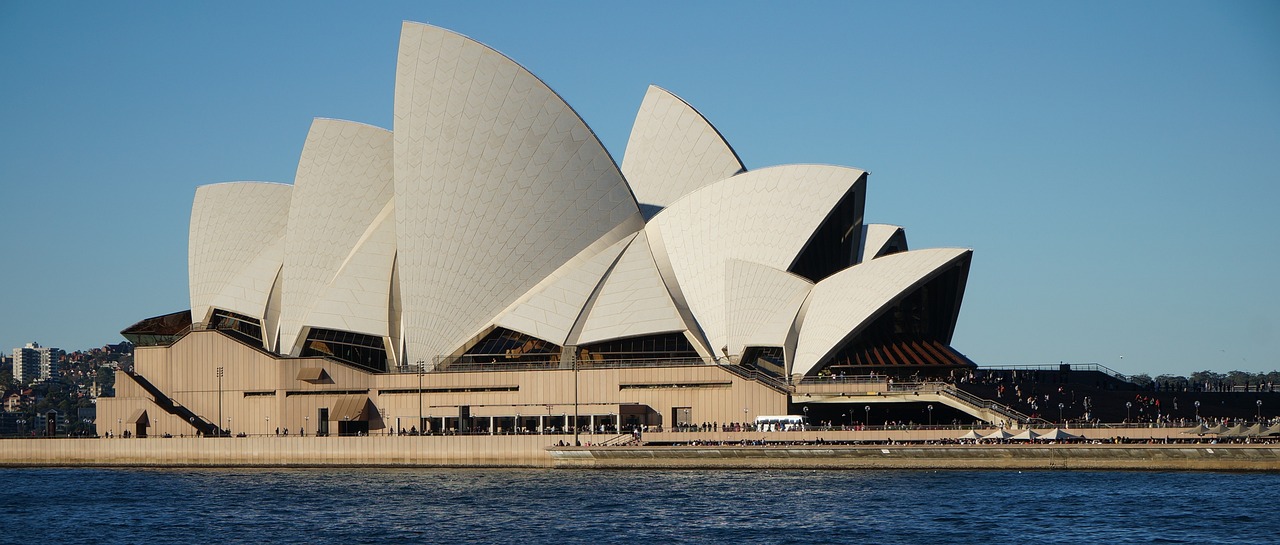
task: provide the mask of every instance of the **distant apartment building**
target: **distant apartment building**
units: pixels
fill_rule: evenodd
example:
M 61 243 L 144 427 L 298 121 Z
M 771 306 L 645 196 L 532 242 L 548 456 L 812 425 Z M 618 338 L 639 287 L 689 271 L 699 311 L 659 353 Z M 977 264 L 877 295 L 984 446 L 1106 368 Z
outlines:
M 15 380 L 22 384 L 51 379 L 57 376 L 59 363 L 65 355 L 64 351 L 58 348 L 42 347 L 37 343 L 33 342 L 21 348 L 14 348 L 12 355 L 13 369 L 12 373 Z

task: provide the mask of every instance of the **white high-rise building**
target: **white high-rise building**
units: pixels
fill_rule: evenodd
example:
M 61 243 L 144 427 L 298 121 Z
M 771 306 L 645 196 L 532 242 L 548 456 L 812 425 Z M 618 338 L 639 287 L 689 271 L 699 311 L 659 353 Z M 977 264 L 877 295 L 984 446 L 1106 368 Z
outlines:
M 13 349 L 13 378 L 20 383 L 25 384 L 41 380 L 47 380 L 56 376 L 58 372 L 58 365 L 65 352 L 59 348 L 41 347 L 37 342 L 32 342 L 23 347 Z

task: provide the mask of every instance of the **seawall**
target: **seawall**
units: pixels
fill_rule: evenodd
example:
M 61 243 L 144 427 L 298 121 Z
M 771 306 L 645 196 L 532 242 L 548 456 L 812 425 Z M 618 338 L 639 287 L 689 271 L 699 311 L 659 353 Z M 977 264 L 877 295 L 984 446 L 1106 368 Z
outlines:
M 777 469 L 1042 469 L 1280 471 L 1280 445 L 1054 445 L 986 445 L 782 446 L 648 447 L 550 448 L 555 468 L 664 469 L 728 468 Z
M 1280 444 L 1160 444 L 1167 430 L 1152 430 L 1161 435 L 1150 444 L 931 445 L 920 444 L 840 445 L 802 444 L 798 445 L 738 446 L 740 438 L 779 441 L 818 441 L 806 433 L 752 434 L 646 434 L 646 441 L 733 441 L 725 446 L 654 446 L 556 447 L 556 443 L 570 444 L 573 436 L 559 435 L 308 437 L 257 436 L 229 438 L 61 439 L 0 439 L 0 467 L 475 467 L 643 469 L 658 468 L 859 469 L 1092 469 L 1280 471 Z M 864 433 L 865 437 L 848 438 L 828 432 L 825 440 L 884 440 L 884 432 Z M 615 436 L 583 436 L 583 442 L 602 442 Z
M 500 436 L 403 436 L 335 437 L 260 436 L 217 438 L 77 439 L 20 439 L 0 440 L 0 466 L 163 467 L 536 467 L 551 467 L 552 461 L 546 448 L 560 440 L 571 441 L 573 436 L 539 435 L 504 435 Z

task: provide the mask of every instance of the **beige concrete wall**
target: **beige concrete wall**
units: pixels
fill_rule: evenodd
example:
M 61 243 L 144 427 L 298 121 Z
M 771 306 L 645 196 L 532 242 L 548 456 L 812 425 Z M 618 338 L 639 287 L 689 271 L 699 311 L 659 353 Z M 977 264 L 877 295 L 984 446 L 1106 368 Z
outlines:
M 1280 446 L 1272 445 L 922 445 L 717 447 L 552 447 L 557 441 L 570 441 L 572 436 L 509 436 L 345 437 L 296 437 L 96 439 L 0 439 L 0 466 L 249 467 L 435 467 L 690 468 L 937 469 L 1133 469 L 1196 470 L 1280 470 Z
M 706 433 L 678 432 L 647 433 L 642 436 L 645 442 L 670 444 L 697 441 L 732 442 L 749 441 L 784 442 L 815 442 L 822 440 L 831 442 L 870 441 L 881 442 L 888 441 L 911 442 L 942 441 L 951 440 L 964 434 L 969 430 L 945 429 L 908 429 L 837 430 L 836 429 L 783 432 L 710 432 Z M 1186 441 L 1196 437 L 1182 433 L 1186 428 L 1154 428 L 1137 427 L 1133 428 L 1093 428 L 1064 430 L 1091 440 L 1108 440 L 1119 438 L 1129 441 Z M 983 435 L 995 432 L 996 428 L 981 428 L 974 430 Z M 1050 431 L 1043 428 L 1033 428 L 1038 433 Z M 1202 439 L 1206 442 L 1212 440 L 1210 436 Z
M 1280 447 L 1257 445 L 1006 445 L 987 446 L 928 445 L 924 446 L 875 446 L 717 447 L 653 447 L 551 448 L 556 468 L 673 469 L 714 468 L 829 469 L 1031 469 L 1280 471 Z
M 0 466 L 96 466 L 173 467 L 226 466 L 248 467 L 331 466 L 524 467 L 549 467 L 552 461 L 545 448 L 560 440 L 571 441 L 573 436 L 552 435 L 387 437 L 277 437 L 267 436 L 219 438 L 59 439 L 0 440 Z
M 406 430 L 417 423 L 419 412 L 419 376 L 415 374 L 372 374 L 319 358 L 279 358 L 237 342 L 216 331 L 194 331 L 170 347 L 140 347 L 135 350 L 135 370 L 171 398 L 205 418 L 230 428 L 233 434 L 274 435 L 276 427 L 289 429 L 291 434 L 304 427 L 309 434 L 317 430 L 317 408 L 333 408 L 343 392 L 366 392 L 381 417 L 370 425 L 375 434 L 398 421 Z M 787 414 L 786 395 L 713 366 L 621 369 L 556 370 L 452 373 L 428 373 L 422 376 L 421 413 L 426 417 L 457 417 L 461 406 L 469 406 L 473 417 L 574 415 L 576 381 L 578 414 L 618 414 L 620 405 L 646 405 L 659 414 L 661 423 L 670 427 L 673 407 L 691 407 L 693 422 L 752 422 L 757 415 Z M 127 419 L 138 408 L 146 408 L 152 423 L 149 435 L 191 435 L 195 429 L 149 402 L 147 393 L 126 379 L 118 397 L 99 399 L 98 433 L 120 432 L 117 420 Z M 331 380 L 323 383 L 311 383 L 297 379 L 300 368 L 323 367 Z M 430 392 L 434 389 L 480 389 L 513 386 L 517 391 Z M 216 368 L 224 370 L 220 394 Z M 661 386 L 650 388 L 623 388 L 637 385 Z M 321 395 L 301 395 L 310 392 L 335 392 Z

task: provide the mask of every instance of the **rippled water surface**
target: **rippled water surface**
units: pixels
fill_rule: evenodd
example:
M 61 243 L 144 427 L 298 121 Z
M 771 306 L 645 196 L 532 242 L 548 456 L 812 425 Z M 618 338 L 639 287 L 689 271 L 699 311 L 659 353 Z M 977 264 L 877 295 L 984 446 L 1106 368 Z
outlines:
M 0 543 L 259 543 L 673 543 L 1280 543 L 1280 520 L 1273 508 L 1280 475 L 1255 473 L 859 471 L 670 471 L 343 469 L 249 470 L 0 469 Z

